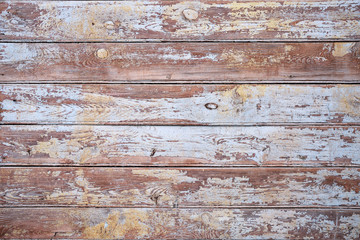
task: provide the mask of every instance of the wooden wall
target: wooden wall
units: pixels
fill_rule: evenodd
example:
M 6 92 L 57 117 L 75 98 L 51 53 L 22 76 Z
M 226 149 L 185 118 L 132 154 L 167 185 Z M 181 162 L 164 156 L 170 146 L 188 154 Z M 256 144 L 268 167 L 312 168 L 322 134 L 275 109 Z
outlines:
M 0 239 L 165 239 L 360 239 L 360 84 L 360 0 L 261 0 L 139 1 L 34 1 L 6 0 L 0 2 Z

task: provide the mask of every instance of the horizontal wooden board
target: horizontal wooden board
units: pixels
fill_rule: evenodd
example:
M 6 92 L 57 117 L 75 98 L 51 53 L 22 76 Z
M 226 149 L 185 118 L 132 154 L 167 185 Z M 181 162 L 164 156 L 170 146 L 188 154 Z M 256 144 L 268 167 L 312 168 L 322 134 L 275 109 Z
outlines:
M 26 82 L 57 82 L 61 83 L 68 82 L 162 82 L 242 82 L 246 81 L 293 82 L 315 81 L 330 82 L 336 81 L 359 82 L 360 78 L 360 44 L 353 42 L 337 42 L 333 43 L 0 43 L 0 82 Z
M 307 166 L 359 166 L 360 162 L 360 127 L 279 127 L 273 126 L 251 127 L 212 127 L 158 126 L 65 126 L 61 125 L 29 126 L 15 125 L 17 126 L 1 126 L 0 133 L 0 165 L 80 165 L 157 166 L 237 166 L 245 165 L 254 166 L 294 166 L 298 165 Z
M 5 239 L 12 238 L 25 238 L 72 239 L 76 238 L 87 239 L 142 239 L 146 238 L 157 239 L 350 239 L 358 239 L 360 232 L 359 222 L 360 214 L 359 210 L 312 210 L 300 209 L 296 210 L 262 209 L 242 209 L 187 209 L 111 208 L 86 208 L 82 209 L 66 208 L 32 208 L 10 209 L 0 209 L 0 237 Z
M 0 12 L 1 40 L 39 40 L 62 41 L 109 41 L 156 40 L 295 40 L 360 39 L 360 4 L 358 0 L 312 0 L 264 1 L 256 0 L 250 1 L 244 0 L 235 2 L 231 0 L 189 1 L 108 1 L 22 1 L 13 0 L 0 2 Z
M 329 169 L 321 168 L 165 168 L 116 168 L 90 167 L 86 168 L 32 167 L 25 168 L 0 168 L 0 206 L 95 206 L 134 207 L 204 207 L 208 206 L 227 207 L 259 206 L 292 207 L 310 207 L 319 206 L 324 207 L 333 206 L 360 207 L 360 168 L 333 168 Z
M 16 85 L 2 84 L 0 88 L 0 119 L 2 124 L 107 124 L 188 125 L 230 125 L 285 124 L 334 123 L 349 124 L 360 123 L 360 85 L 272 85 L 268 84 L 254 85 L 247 84 L 237 85 L 79 85 Z

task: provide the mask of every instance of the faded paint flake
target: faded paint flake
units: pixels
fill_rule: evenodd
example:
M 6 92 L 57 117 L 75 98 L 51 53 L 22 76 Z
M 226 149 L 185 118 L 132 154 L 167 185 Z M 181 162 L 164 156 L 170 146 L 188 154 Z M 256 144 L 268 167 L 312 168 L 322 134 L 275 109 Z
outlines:
M 342 57 L 349 53 L 351 53 L 351 48 L 356 44 L 354 43 L 334 43 L 334 49 L 332 53 L 333 56 L 338 57 Z
M 187 172 L 186 171 L 176 170 L 154 170 L 156 169 L 152 170 L 147 169 L 145 170 L 139 169 L 136 169 L 132 170 L 132 174 L 144 176 L 157 178 L 158 179 L 170 181 L 173 184 L 180 184 L 184 182 L 193 183 L 199 180 L 197 179 L 192 177 L 186 176 Z
M 86 226 L 83 232 L 83 237 L 87 238 L 96 239 L 109 239 L 124 238 L 131 234 L 131 236 L 136 236 L 136 238 L 140 238 L 147 237 L 149 232 L 150 227 L 143 223 L 148 221 L 148 215 L 144 212 L 140 210 L 132 209 L 125 209 L 122 211 L 113 211 L 109 213 L 107 218 L 105 222 L 102 222 L 94 226 Z

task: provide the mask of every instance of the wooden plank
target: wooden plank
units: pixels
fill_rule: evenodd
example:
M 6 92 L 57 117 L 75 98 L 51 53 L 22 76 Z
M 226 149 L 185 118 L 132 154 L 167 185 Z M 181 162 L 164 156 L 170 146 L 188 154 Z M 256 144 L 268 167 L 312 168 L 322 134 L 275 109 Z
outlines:
M 324 82 L 335 81 L 360 82 L 360 44 L 353 42 L 336 42 L 334 43 L 59 43 L 0 43 L 0 82 L 56 82 L 60 83 L 69 82 L 176 82 L 237 82 L 252 81 L 287 82 L 320 81 Z
M 333 206 L 360 207 L 360 168 L 354 168 L 203 168 L 117 168 L 89 167 L 85 168 L 61 167 L 27 167 L 25 168 L 0 168 L 0 206 L 81 206 L 144 207 L 207 207 L 211 206 L 222 207 L 242 207 L 246 206 L 255 207 L 261 206 L 288 207 L 326 207 Z
M 360 4 L 358 0 L 293 0 L 289 1 L 273 0 L 264 2 L 259 0 L 248 1 L 244 0 L 235 2 L 231 0 L 211 1 L 111 1 L 107 2 L 99 1 L 20 1 L 13 0 L 0 2 L 0 12 L 1 40 L 39 40 L 62 41 L 109 41 L 160 40 L 287 40 L 360 39 Z
M 274 126 L 252 127 L 216 127 L 144 126 L 53 126 L 49 125 L 41 126 L 2 126 L 0 130 L 0 141 L 1 165 L 63 165 L 148 166 L 287 166 L 359 166 L 360 162 L 359 150 L 360 146 L 360 127 L 300 127 L 296 126 L 282 127 Z
M 2 124 L 122 124 L 175 125 L 179 124 L 194 125 L 214 125 L 283 124 L 299 123 L 304 124 L 335 123 L 348 124 L 360 122 L 360 85 L 273 85 L 269 84 L 253 85 L 248 84 L 244 85 L 38 85 L 17 85 L 2 84 L 0 88 L 0 119 Z
M 294 210 L 266 209 L 169 209 L 159 208 L 155 209 L 143 208 L 85 208 L 81 209 L 69 208 L 26 208 L 16 209 L 2 208 L 0 212 L 0 235 L 3 239 L 14 238 L 43 238 L 54 239 L 59 238 L 74 239 L 78 238 L 85 239 L 137 239 L 141 238 L 162 239 L 286 239 L 358 239 L 360 231 L 359 223 L 360 215 L 359 210 L 320 210 L 298 209 Z

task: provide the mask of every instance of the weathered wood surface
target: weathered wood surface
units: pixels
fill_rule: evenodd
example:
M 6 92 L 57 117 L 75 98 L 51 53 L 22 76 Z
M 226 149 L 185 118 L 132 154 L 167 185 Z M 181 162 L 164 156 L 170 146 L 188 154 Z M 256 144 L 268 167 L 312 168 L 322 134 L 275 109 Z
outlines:
M 0 212 L 0 237 L 5 239 L 12 238 L 53 238 L 72 239 L 76 238 L 87 239 L 143 239 L 147 238 L 156 239 L 344 239 L 351 240 L 359 238 L 360 230 L 359 224 L 360 214 L 359 210 L 319 210 L 299 209 L 295 210 L 263 209 L 259 210 L 245 209 L 198 209 L 128 208 L 85 208 L 81 209 L 69 208 L 24 208 L 16 209 L 2 208 Z
M 268 84 L 256 85 L 245 84 L 239 85 L 37 85 L 14 85 L 2 84 L 0 88 L 0 123 L 6 124 L 123 124 L 174 125 L 178 124 L 195 125 L 240 125 L 255 124 L 336 123 L 347 124 L 360 122 L 360 85 L 272 85 Z
M 235 2 L 231 0 L 211 1 L 111 1 L 107 2 L 99 1 L 17 1 L 12 0 L 0 2 L 0 12 L 1 40 L 8 40 L 92 41 L 171 40 L 294 40 L 360 39 L 360 4 L 358 0 L 321 0 L 263 1 L 257 0 Z
M 360 169 L 352 168 L 333 168 L 329 169 L 321 168 L 182 168 L 107 168 L 100 167 L 94 168 L 49 167 L 38 168 L 25 167 L 27 168 L 0 168 L 0 206 L 90 206 L 139 207 L 204 207 L 208 206 L 235 207 L 249 206 L 254 207 L 262 206 L 289 207 L 326 207 L 333 206 L 360 207 Z
M 158 166 L 239 166 L 243 165 L 256 166 L 359 166 L 360 162 L 360 127 L 276 127 L 272 126 L 254 127 L 221 127 L 141 126 L 51 126 L 18 126 L 1 126 L 0 145 L 1 160 L 0 165 L 73 165 Z
M 0 82 L 7 82 L 80 82 L 206 82 L 232 82 L 255 81 L 286 82 L 321 81 L 325 82 L 334 81 L 359 82 L 360 78 L 360 44 L 353 42 L 337 42 L 333 43 L 0 43 Z

